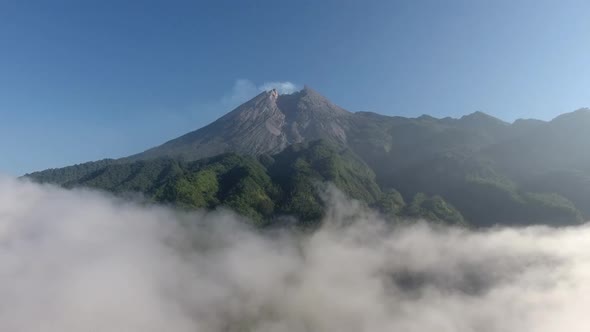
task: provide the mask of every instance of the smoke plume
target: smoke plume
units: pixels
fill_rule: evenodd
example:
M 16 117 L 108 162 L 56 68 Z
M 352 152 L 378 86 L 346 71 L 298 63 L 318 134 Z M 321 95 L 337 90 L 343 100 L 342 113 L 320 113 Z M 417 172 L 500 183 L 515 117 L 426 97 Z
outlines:
M 99 193 L 83 190 L 67 190 L 10 179 L 0 179 L 0 330 L 15 332 L 113 332 L 172 332 L 273 331 L 278 332 L 319 331 L 499 332 L 510 331 L 571 332 L 586 331 L 590 325 L 590 282 L 590 229 L 586 226 L 558 229 L 542 227 L 493 229 L 484 231 L 429 226 L 424 223 L 393 227 L 338 194 L 329 195 L 329 210 L 323 227 L 312 235 L 276 230 L 263 232 L 250 228 L 230 211 L 183 213 L 166 208 L 121 201 Z

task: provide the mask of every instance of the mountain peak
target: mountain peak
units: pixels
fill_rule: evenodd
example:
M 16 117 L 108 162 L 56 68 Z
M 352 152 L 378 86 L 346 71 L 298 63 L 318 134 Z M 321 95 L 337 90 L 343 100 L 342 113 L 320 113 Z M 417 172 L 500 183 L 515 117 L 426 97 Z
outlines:
M 329 101 L 326 97 L 321 94 L 316 90 L 307 85 L 304 85 L 303 89 L 292 94 L 294 95 L 298 95 L 301 97 L 306 97 L 321 100 Z
M 349 116 L 351 113 L 334 104 L 327 98 L 307 85 L 304 85 L 303 89 L 292 94 L 280 95 L 277 101 L 277 104 L 281 110 L 286 114 L 292 113 L 294 109 L 300 112 L 305 112 L 324 113 L 327 117 L 338 116 Z
M 278 98 L 279 94 L 278 90 L 277 89 L 273 89 L 269 91 L 270 98 L 274 99 L 275 101 Z
M 560 115 L 549 122 L 553 126 L 559 126 L 572 129 L 570 130 L 579 130 L 586 131 L 590 123 L 590 108 L 582 108 L 572 112 Z
M 135 159 L 145 159 L 164 156 L 172 157 L 181 156 L 188 160 L 193 160 L 226 152 L 235 152 L 243 154 L 256 155 L 267 153 L 275 153 L 280 151 L 290 144 L 322 139 L 334 142 L 345 143 L 347 138 L 346 133 L 349 126 L 351 113 L 339 107 L 311 88 L 306 86 L 301 90 L 291 94 L 280 94 L 277 89 L 265 90 L 250 100 L 244 103 L 207 126 L 167 142 L 160 146 L 153 148 L 133 157 Z
M 572 112 L 562 114 L 553 119 L 551 122 L 555 121 L 559 121 L 563 119 L 570 119 L 580 117 L 585 117 L 589 115 L 590 115 L 590 108 L 581 108 Z
M 313 94 L 320 95 L 317 91 L 313 89 L 308 85 L 304 85 L 303 89 L 300 91 L 303 92 L 306 94 Z
M 477 111 L 470 114 L 463 116 L 459 119 L 461 122 L 468 123 L 472 125 L 483 125 L 487 124 L 504 125 L 509 125 L 509 124 L 495 117 L 480 111 Z
M 461 119 L 496 119 L 496 118 L 484 112 L 480 111 L 475 111 L 475 112 L 462 116 Z

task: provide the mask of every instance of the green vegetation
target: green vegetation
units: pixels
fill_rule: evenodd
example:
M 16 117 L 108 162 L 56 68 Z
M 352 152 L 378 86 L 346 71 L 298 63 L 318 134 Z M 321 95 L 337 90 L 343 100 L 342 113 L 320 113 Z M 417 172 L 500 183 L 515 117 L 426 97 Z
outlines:
M 50 169 L 28 175 L 32 178 L 41 183 L 46 183 L 65 184 L 65 183 L 78 181 L 86 176 L 102 169 L 116 162 L 114 159 L 105 159 L 98 161 L 85 163 L 61 168 Z
M 384 215 L 391 219 L 396 219 L 405 212 L 404 209 L 407 206 L 403 197 L 398 191 L 394 189 L 390 189 L 382 194 L 379 200 L 375 205 Z
M 325 209 L 322 189 L 328 181 L 348 196 L 380 211 L 384 217 L 393 221 L 423 219 L 454 224 L 475 226 L 547 224 L 558 226 L 576 224 L 590 219 L 590 154 L 588 150 L 590 119 L 590 110 L 583 109 L 560 116 L 551 121 L 519 120 L 511 124 L 478 111 L 458 119 L 423 116 L 412 118 L 386 116 L 368 112 L 351 113 L 335 105 L 313 90 L 305 88 L 296 94 L 275 96 L 268 92 L 262 93 L 209 125 L 136 155 L 116 160 L 105 160 L 34 173 L 27 176 L 37 181 L 55 183 L 66 187 L 87 186 L 119 194 L 142 193 L 148 201 L 170 204 L 186 209 L 230 207 L 262 226 L 284 215 L 295 216 L 301 223 L 313 225 L 322 218 Z M 287 141 L 309 142 L 288 146 Z M 238 154 L 220 154 L 231 151 Z
M 461 213 L 450 204 L 446 202 L 443 198 L 437 195 L 430 197 L 422 193 L 418 193 L 414 197 L 410 205 L 407 205 L 405 214 L 408 216 L 442 223 L 447 223 L 459 226 L 467 226 L 467 225 Z
M 121 194 L 136 192 L 143 194 L 147 201 L 171 204 L 183 209 L 213 209 L 219 206 L 226 206 L 247 217 L 258 225 L 264 225 L 283 215 L 295 216 L 302 225 L 315 225 L 322 217 L 325 209 L 323 195 L 324 183 L 332 183 L 350 197 L 380 209 L 387 218 L 398 219 L 403 217 L 424 218 L 442 222 L 457 223 L 463 220 L 460 214 L 440 197 L 426 198 L 419 203 L 415 198 L 410 208 L 406 208 L 404 200 L 399 192 L 392 190 L 382 193 L 375 180 L 375 175 L 367 165 L 348 149 L 329 142 L 320 140 L 305 144 L 296 144 L 273 156 L 262 155 L 258 158 L 233 154 L 225 154 L 210 158 L 189 162 L 172 159 L 159 159 L 126 163 L 120 162 L 109 162 L 99 167 L 96 163 L 78 165 L 66 170 L 50 170 L 28 175 L 32 180 L 56 183 L 68 188 L 84 186 Z
M 497 172 L 488 160 L 472 158 L 460 153 L 448 153 L 442 156 L 400 171 L 393 176 L 401 193 L 406 197 L 412 197 L 421 192 L 430 195 L 439 195 L 454 206 L 464 217 L 466 221 L 475 226 L 491 226 L 495 224 L 527 225 L 532 224 L 542 224 L 563 225 L 580 223 L 583 219 L 583 215 L 569 199 L 557 193 L 530 191 L 530 187 L 524 186 Z
M 263 154 L 258 157 L 225 154 L 190 162 L 173 159 L 128 162 L 107 160 L 40 172 L 27 175 L 36 181 L 56 183 L 68 188 L 82 186 L 95 188 L 119 194 L 142 193 L 147 201 L 171 204 L 184 209 L 210 209 L 226 206 L 247 217 L 258 225 L 266 225 L 280 216 L 294 216 L 303 225 L 314 225 L 322 218 L 325 209 L 322 189 L 327 182 L 332 183 L 348 196 L 380 211 L 384 217 L 393 221 L 419 219 L 457 225 L 491 226 L 498 223 L 523 225 L 540 223 L 556 225 L 575 224 L 584 220 L 584 215 L 568 197 L 569 193 L 579 194 L 573 197 L 586 197 L 589 179 L 587 173 L 552 173 L 542 176 L 547 182 L 533 178 L 520 184 L 495 170 L 494 164 L 485 158 L 474 158 L 464 151 L 447 151 L 421 162 L 412 162 L 410 166 L 392 166 L 388 171 L 387 181 L 380 181 L 368 165 L 348 148 L 322 139 L 308 143 L 291 145 L 276 155 Z M 393 189 L 381 191 L 378 181 Z
M 187 209 L 230 207 L 259 224 L 265 224 L 282 215 L 296 216 L 302 223 L 315 224 L 324 214 L 323 186 L 328 181 L 347 195 L 379 210 L 387 218 L 392 220 L 425 218 L 433 221 L 476 226 L 548 224 L 553 225 L 572 225 L 590 219 L 590 156 L 587 146 L 589 141 L 590 110 L 582 110 L 561 116 L 549 122 L 524 120 L 509 124 L 479 112 L 457 119 L 423 116 L 416 118 L 390 117 L 367 112 L 349 113 L 336 107 L 311 90 L 275 105 L 263 94 L 211 125 L 141 154 L 118 160 L 105 160 L 34 173 L 27 176 L 37 181 L 55 183 L 65 187 L 88 186 L 119 194 L 139 192 L 149 201 L 171 204 Z M 294 132 L 283 132 L 286 136 L 271 134 L 265 124 L 268 119 L 281 120 L 283 116 L 293 124 Z M 325 140 L 287 146 L 283 138 L 290 136 L 307 139 L 327 136 Z M 224 154 L 198 160 L 193 159 L 229 150 L 236 151 L 241 154 Z M 150 159 L 154 154 L 175 159 Z

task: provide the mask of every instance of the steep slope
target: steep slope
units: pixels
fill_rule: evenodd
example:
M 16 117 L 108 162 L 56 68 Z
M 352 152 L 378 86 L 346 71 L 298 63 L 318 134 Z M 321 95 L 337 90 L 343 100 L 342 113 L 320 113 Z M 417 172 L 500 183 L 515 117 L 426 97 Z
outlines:
M 366 164 L 349 150 L 338 145 L 322 140 L 292 145 L 280 153 L 269 158 L 266 163 L 272 178 L 283 190 L 284 195 L 282 201 L 286 214 L 293 215 L 303 220 L 316 219 L 323 213 L 322 199 L 317 189 L 318 185 L 327 181 L 335 185 L 348 196 L 362 201 L 368 204 L 373 204 L 381 195 L 381 191 L 375 180 L 375 175 Z
M 590 217 L 590 109 L 581 109 L 574 112 L 561 115 L 547 123 L 538 124 L 527 134 L 513 140 L 494 145 L 482 151 L 481 156 L 493 161 L 496 168 L 517 181 L 527 190 L 554 193 L 567 197 L 583 212 L 586 217 Z
M 29 175 L 33 179 L 65 185 L 79 185 L 92 186 L 115 192 L 137 191 L 161 201 L 162 197 L 154 196 L 152 186 L 158 188 L 172 177 L 180 177 L 185 180 L 171 187 L 184 188 L 180 196 L 172 195 L 168 202 L 183 206 L 188 196 L 200 202 L 187 206 L 210 207 L 219 204 L 235 207 L 246 206 L 241 212 L 259 219 L 280 213 L 292 214 L 304 219 L 319 215 L 322 207 L 313 183 L 332 181 L 348 195 L 380 208 L 387 215 L 417 215 L 448 220 L 448 216 L 456 213 L 450 204 L 458 209 L 468 222 L 476 225 L 549 223 L 562 225 L 576 223 L 590 217 L 590 110 L 585 109 L 560 116 L 549 122 L 534 120 L 518 120 L 511 124 L 481 112 L 472 113 L 459 119 L 447 118 L 438 119 L 428 115 L 412 118 L 386 116 L 368 112 L 351 113 L 337 106 L 307 86 L 301 91 L 288 95 L 280 95 L 275 91 L 264 92 L 207 126 L 134 156 L 117 160 L 106 160 L 39 172 Z M 173 167 L 150 161 L 160 158 L 171 158 L 183 165 L 204 158 L 210 158 L 225 153 L 234 153 L 240 156 L 257 157 L 264 167 L 264 172 L 278 192 L 272 195 L 260 181 L 235 179 L 245 191 L 251 190 L 255 197 L 269 197 L 260 201 L 262 205 L 237 204 L 215 194 L 215 199 L 202 198 L 192 180 L 202 184 L 212 183 L 209 177 L 185 181 L 186 166 Z M 423 213 L 425 206 L 438 212 Z M 311 144 L 318 139 L 324 139 L 320 145 Z M 462 217 L 453 219 L 455 223 L 462 223 Z M 234 202 L 249 202 L 245 197 Z M 224 176 L 216 171 L 216 178 Z
M 511 178 L 495 170 L 492 162 L 463 154 L 448 154 L 424 162 L 415 164 L 392 175 L 392 180 L 404 196 L 408 197 L 421 192 L 433 195 L 440 195 L 457 208 L 471 224 L 478 226 L 492 226 L 496 224 L 511 225 L 528 225 L 535 224 L 566 225 L 577 224 L 583 221 L 583 215 L 570 197 L 553 191 L 547 191 L 525 186 L 520 182 L 521 178 Z
M 291 144 L 321 139 L 343 143 L 346 141 L 346 132 L 349 126 L 350 113 L 335 105 L 312 89 L 306 87 L 302 90 L 290 95 L 279 95 L 276 90 L 265 91 L 209 125 L 136 155 L 130 157 L 126 160 L 142 160 L 163 157 L 182 158 L 186 160 L 195 160 L 228 152 L 250 155 L 259 155 L 263 153 L 277 153 Z
M 488 147 L 482 154 L 495 161 L 499 168 L 513 174 L 520 175 L 537 174 L 545 172 L 566 169 L 571 169 L 586 172 L 590 171 L 590 155 L 589 151 L 590 145 L 590 109 L 581 109 L 574 112 L 561 115 L 549 122 L 537 126 L 525 135 Z
M 222 205 L 231 208 L 259 225 L 263 225 L 279 220 L 281 216 L 294 216 L 301 226 L 313 226 L 322 218 L 325 208 L 322 196 L 326 183 L 332 183 L 349 197 L 357 199 L 366 204 L 383 210 L 390 219 L 409 218 L 428 218 L 438 222 L 463 223 L 462 215 L 440 197 L 429 198 L 425 196 L 419 203 L 413 202 L 410 208 L 406 208 L 403 197 L 398 198 L 403 204 L 395 203 L 399 210 L 385 209 L 393 203 L 391 193 L 383 194 L 375 181 L 375 175 L 366 164 L 348 149 L 325 140 L 319 140 L 307 143 L 295 144 L 275 155 L 262 155 L 258 158 L 230 153 L 190 162 L 166 158 L 131 162 L 106 164 L 100 168 L 78 168 L 77 178 L 73 179 L 63 172 L 50 171 L 31 174 L 26 177 L 33 180 L 60 184 L 65 187 L 88 187 L 102 190 L 125 196 L 141 194 L 147 201 L 170 204 L 187 209 L 212 209 Z
M 473 155 L 482 149 L 502 141 L 520 135 L 510 125 L 483 113 L 479 112 L 457 119 L 446 118 L 438 119 L 428 116 L 422 116 L 418 118 L 391 117 L 372 113 L 360 112 L 354 114 L 354 123 L 349 134 L 348 145 L 370 165 L 376 171 L 379 183 L 386 187 L 394 186 L 397 179 L 396 174 L 401 171 L 448 154 Z
M 84 177 L 97 171 L 103 169 L 107 166 L 118 163 L 117 160 L 111 159 L 105 159 L 97 161 L 88 162 L 61 168 L 55 168 L 31 173 L 24 176 L 41 183 L 50 183 L 64 185 L 67 183 L 80 181 Z

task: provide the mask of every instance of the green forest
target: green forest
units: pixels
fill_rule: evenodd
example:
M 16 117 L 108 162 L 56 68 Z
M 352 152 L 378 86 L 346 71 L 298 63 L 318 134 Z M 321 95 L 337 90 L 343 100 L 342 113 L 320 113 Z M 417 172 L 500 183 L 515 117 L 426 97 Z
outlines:
M 562 223 L 576 223 L 582 221 L 582 213 L 568 200 L 561 195 L 525 192 L 509 180 L 480 165 L 464 165 L 452 158 L 438 164 L 445 165 L 428 172 L 418 169 L 412 174 L 420 174 L 425 185 L 416 185 L 417 181 L 409 173 L 405 178 L 409 183 L 400 182 L 400 188 L 384 188 L 378 184 L 375 173 L 348 148 L 323 140 L 318 140 L 305 144 L 295 144 L 274 155 L 263 154 L 257 157 L 229 153 L 194 161 L 166 158 L 129 162 L 106 160 L 28 174 L 28 178 L 44 183 L 55 183 L 67 188 L 89 187 L 121 195 L 141 192 L 145 201 L 173 205 L 182 209 L 213 209 L 223 206 L 233 209 L 259 226 L 269 225 L 285 216 L 295 217 L 299 226 L 314 226 L 322 219 L 326 204 L 323 194 L 327 184 L 332 184 L 348 196 L 381 213 L 383 217 L 391 222 L 422 219 L 446 224 L 484 226 L 499 218 L 512 218 L 511 221 L 545 219 Z M 422 188 L 425 192 L 417 192 L 408 188 Z

